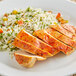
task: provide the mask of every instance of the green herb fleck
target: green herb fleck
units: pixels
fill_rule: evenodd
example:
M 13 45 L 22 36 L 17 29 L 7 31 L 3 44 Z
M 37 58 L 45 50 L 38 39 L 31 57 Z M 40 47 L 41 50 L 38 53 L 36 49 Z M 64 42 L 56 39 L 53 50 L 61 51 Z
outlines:
M 20 14 L 20 12 L 17 13 Z
M 3 37 L 3 33 L 0 34 L 0 39 L 4 38 Z
M 9 33 L 6 35 L 11 36 L 11 34 Z
M 32 11 L 29 6 L 26 10 L 27 12 L 31 12 Z
M 17 33 L 15 33 L 15 36 L 17 36 Z
M 37 24 L 37 22 L 34 23 Z
M 31 15 L 29 15 L 29 17 L 34 17 Z
M 18 20 L 20 20 L 20 18 L 15 18 Z
M 42 30 L 42 25 L 41 28 Z
M 1 24 L 1 29 L 3 27 Z
M 40 12 L 36 12 L 39 14 L 40 14 Z
M 27 22 L 28 22 L 28 20 L 24 21 Z
M 45 27 L 45 23 L 43 27 L 44 29 Z
M 40 17 L 40 21 L 42 21 L 42 17 Z
M 46 11 L 43 12 L 46 13 Z
M 42 24 L 43 26 L 43 21 Z
M 4 36 L 0 36 L 0 39 L 4 38 L 2 37 Z
M 49 23 L 52 24 L 52 22 Z
M 45 25 L 48 26 L 48 24 Z
M 28 17 L 28 15 L 25 16 Z

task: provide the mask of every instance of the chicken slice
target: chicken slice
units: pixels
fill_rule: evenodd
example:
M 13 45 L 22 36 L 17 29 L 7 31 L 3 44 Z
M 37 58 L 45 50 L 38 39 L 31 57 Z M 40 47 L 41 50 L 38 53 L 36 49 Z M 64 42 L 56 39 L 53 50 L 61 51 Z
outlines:
M 73 34 L 76 35 L 76 28 L 74 26 L 65 24 L 60 26 L 64 27 L 63 28 L 69 31 Z
M 60 22 L 62 27 L 70 32 L 74 34 L 76 34 L 76 28 L 74 26 L 65 24 L 66 23 L 69 21 L 63 19 L 63 16 L 62 18 L 60 13 L 58 13 L 56 17 L 56 18 L 58 21 L 59 22 Z
M 58 52 L 59 54 L 59 50 L 57 50 L 53 47 L 49 45 L 37 38 L 27 33 L 26 31 L 22 30 L 21 30 L 17 36 L 19 39 L 27 42 L 35 46 L 35 47 L 40 48 L 40 49 L 48 52 L 53 55 L 57 54 Z
M 74 49 L 71 47 L 61 42 L 55 38 L 51 35 L 49 34 L 44 30 L 37 30 L 39 31 L 35 31 L 34 34 L 34 35 L 38 37 L 44 41 L 58 50 L 63 52 L 64 53 L 68 55 L 69 54 L 72 52 L 73 52 Z
M 76 41 L 73 40 L 64 35 L 60 33 L 54 29 L 53 28 L 50 28 L 46 29 L 47 32 L 48 33 L 57 39 L 73 47 L 74 48 L 76 48 Z
M 24 50 L 30 53 L 40 56 L 44 57 L 48 57 L 53 56 L 51 54 L 46 51 L 44 51 L 36 47 L 29 43 L 25 41 L 20 40 L 19 38 L 15 38 L 14 42 L 13 43 L 14 46 Z
M 62 27 L 63 26 L 57 25 L 49 25 L 50 27 L 56 30 L 70 38 L 74 40 L 76 39 L 76 36 Z
M 18 51 L 14 52 L 14 55 L 17 62 L 23 66 L 28 67 L 33 67 L 36 61 L 41 61 L 47 59 L 39 56 L 33 55 L 22 50 L 20 51 Z

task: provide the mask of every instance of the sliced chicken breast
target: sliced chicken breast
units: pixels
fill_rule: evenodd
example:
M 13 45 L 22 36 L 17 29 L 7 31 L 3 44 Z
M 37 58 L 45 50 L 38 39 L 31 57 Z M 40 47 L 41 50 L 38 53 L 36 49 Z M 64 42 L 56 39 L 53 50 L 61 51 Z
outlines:
M 59 50 L 57 50 L 53 47 L 45 43 L 39 39 L 27 33 L 26 31 L 22 30 L 21 30 L 17 36 L 19 39 L 27 42 L 31 44 L 40 49 L 48 52 L 53 55 L 57 54 L 58 52 L 59 54 Z
M 34 34 L 34 35 L 38 37 L 44 41 L 58 50 L 63 52 L 64 53 L 68 55 L 69 54 L 72 52 L 73 52 L 74 49 L 71 47 L 61 42 L 55 38 L 51 35 L 49 34 L 44 30 L 37 30 L 39 31 L 35 31 Z
M 14 55 L 17 62 L 22 65 L 26 67 L 33 67 L 36 61 L 41 61 L 47 59 L 39 56 L 33 55 L 24 51 L 20 50 L 22 51 L 18 51 L 14 52 Z
M 62 27 L 63 26 L 57 25 L 49 25 L 50 27 L 56 30 L 70 38 L 74 40 L 76 39 L 76 36 Z
M 73 40 L 62 34 L 55 30 L 51 28 L 47 28 L 49 29 L 46 29 L 47 33 L 48 33 L 57 39 L 67 44 L 68 45 L 73 46 L 71 47 L 76 48 L 76 41 Z
M 62 26 L 62 27 L 72 33 L 72 34 L 76 35 L 76 28 L 74 26 L 65 24 L 60 26 Z
M 36 47 L 31 44 L 21 40 L 19 38 L 15 38 L 14 42 L 13 43 L 14 46 L 24 50 L 33 54 L 44 57 L 48 57 L 53 56 L 51 54 L 46 51 L 44 51 Z

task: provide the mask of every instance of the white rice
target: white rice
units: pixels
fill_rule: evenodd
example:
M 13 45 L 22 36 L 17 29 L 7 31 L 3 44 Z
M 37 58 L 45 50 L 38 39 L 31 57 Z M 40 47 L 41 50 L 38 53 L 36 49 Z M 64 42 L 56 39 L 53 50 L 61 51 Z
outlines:
M 13 41 L 17 34 L 22 29 L 24 29 L 31 34 L 34 33 L 32 32 L 40 29 L 44 29 L 50 27 L 47 25 L 53 25 L 51 24 L 57 23 L 58 25 L 58 21 L 56 19 L 56 15 L 48 12 L 49 11 L 46 12 L 41 10 L 40 7 L 38 10 L 37 8 L 35 9 L 31 7 L 28 7 L 28 8 L 24 10 L 18 9 L 17 12 L 19 13 L 15 14 L 12 14 L 12 12 L 10 13 L 8 13 L 8 17 L 7 17 L 3 15 L 0 19 L 0 28 L 4 29 L 3 30 L 3 32 L 4 33 L 0 34 L 0 50 L 6 50 L 13 51 L 17 50 L 12 44 Z M 19 24 L 16 24 L 16 20 L 17 21 L 21 20 L 19 19 L 23 20 L 23 25 L 19 26 Z M 3 21 L 3 18 L 7 18 L 8 20 L 7 21 Z M 10 29 L 9 30 L 9 31 L 6 30 Z

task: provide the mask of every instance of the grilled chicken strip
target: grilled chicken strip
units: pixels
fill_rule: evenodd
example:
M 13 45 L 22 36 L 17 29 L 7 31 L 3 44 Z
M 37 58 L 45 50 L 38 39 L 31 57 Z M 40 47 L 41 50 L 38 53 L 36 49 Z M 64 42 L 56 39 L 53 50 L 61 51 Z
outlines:
M 44 57 L 48 57 L 53 56 L 51 54 L 46 51 L 44 51 L 36 47 L 29 43 L 25 41 L 20 40 L 19 38 L 15 38 L 13 44 L 14 46 L 24 50 L 30 53 L 40 56 Z
M 73 47 L 74 48 L 76 48 L 76 41 L 73 40 L 64 35 L 60 33 L 54 29 L 53 28 L 50 28 L 46 29 L 47 32 L 48 33 L 57 39 Z
M 74 40 L 76 39 L 76 36 L 62 27 L 63 26 L 57 25 L 49 25 L 50 27 L 56 30 L 70 38 Z
M 76 28 L 74 26 L 65 24 L 66 23 L 69 21 L 63 19 L 63 16 L 62 18 L 60 13 L 58 13 L 56 17 L 56 18 L 58 21 L 59 22 L 60 22 L 62 27 L 70 32 L 74 34 L 76 34 Z
M 73 52 L 74 49 L 71 47 L 61 42 L 55 38 L 51 35 L 46 32 L 46 30 L 37 30 L 39 31 L 35 31 L 34 34 L 36 36 L 43 40 L 45 42 L 52 46 L 58 50 L 63 52 L 64 53 L 68 55 L 69 54 L 72 52 Z
M 59 50 L 57 50 L 53 47 L 45 43 L 39 39 L 35 37 L 30 34 L 29 35 L 26 31 L 22 30 L 21 30 L 17 36 L 19 39 L 27 42 L 38 48 L 40 48 L 40 49 L 48 52 L 53 55 L 57 54 L 58 52 L 59 54 Z
M 65 24 L 60 26 L 62 26 L 62 27 L 72 33 L 72 34 L 76 35 L 76 28 L 74 26 Z
M 23 66 L 31 68 L 29 67 L 33 67 L 36 61 L 41 61 L 47 59 L 39 56 L 33 55 L 21 50 L 22 51 L 18 51 L 14 52 L 14 55 L 17 62 Z

